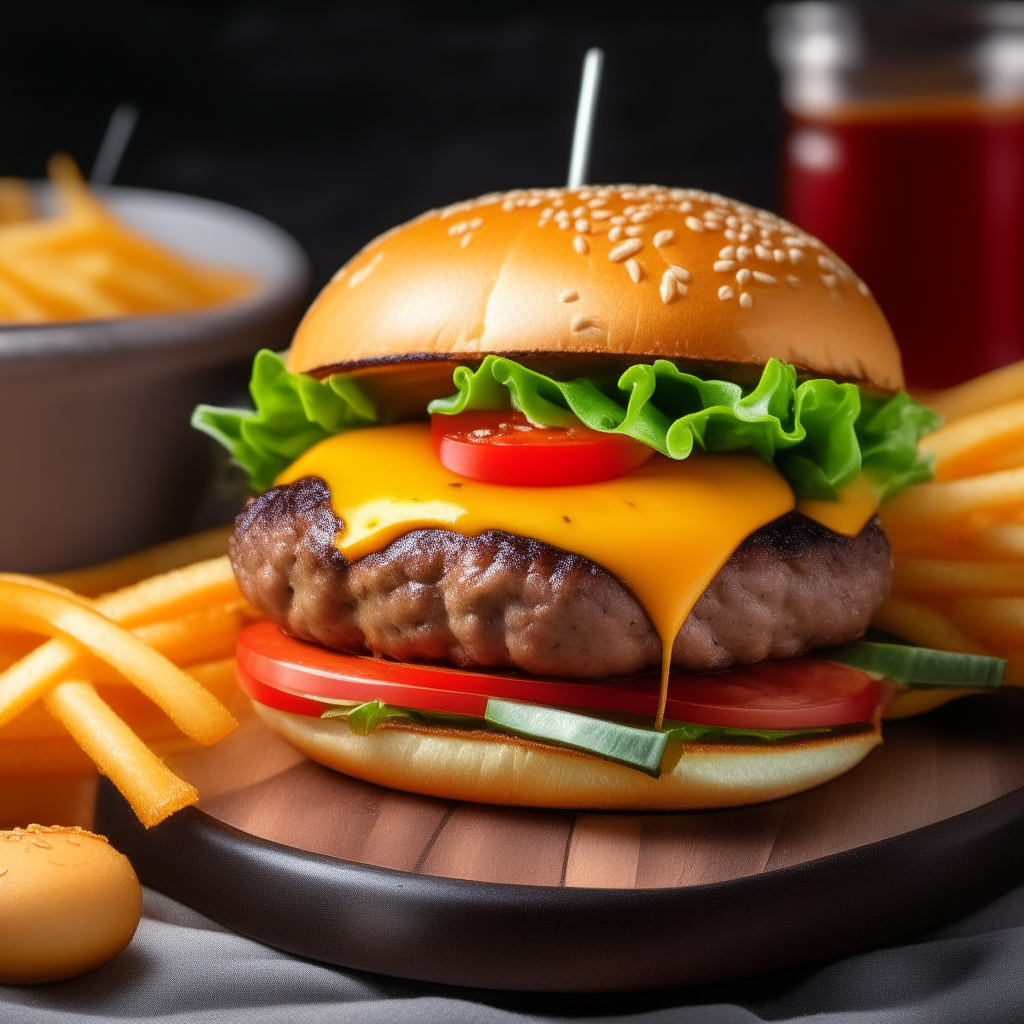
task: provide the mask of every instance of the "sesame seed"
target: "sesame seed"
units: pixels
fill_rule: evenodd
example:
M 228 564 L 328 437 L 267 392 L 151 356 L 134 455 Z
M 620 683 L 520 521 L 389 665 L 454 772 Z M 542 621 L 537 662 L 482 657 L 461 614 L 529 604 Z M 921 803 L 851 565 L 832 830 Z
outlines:
M 572 225 L 572 221 L 568 218 L 567 218 L 557 220 L 558 225 L 561 230 L 568 230 Z
M 575 230 L 581 234 L 585 234 L 589 232 L 590 226 L 588 220 L 584 218 L 575 220 Z
M 469 228 L 474 230 L 480 228 L 484 223 L 483 219 L 479 217 L 474 217 L 469 223 Z
M 579 294 L 577 289 L 571 288 L 562 291 L 558 297 L 560 302 L 567 303 L 577 301 L 579 298 Z
M 578 314 L 571 320 L 571 330 L 575 332 L 579 332 L 593 326 L 592 322 L 589 318 L 582 314 Z
M 671 244 L 675 239 L 675 234 L 672 230 L 664 229 L 656 233 L 652 241 L 656 247 L 662 247 Z
M 760 283 L 773 285 L 778 283 L 778 279 L 773 275 L 760 271 L 753 271 L 753 278 Z
M 733 288 L 727 285 L 722 285 L 718 291 L 718 296 L 720 300 L 729 300 L 735 297 L 735 292 Z
M 623 212 L 627 217 L 631 215 L 637 211 L 638 207 L 634 205 L 629 205 L 624 208 Z
M 678 208 L 680 212 L 685 213 L 692 211 L 693 207 L 692 203 L 688 200 L 685 200 L 680 203 Z
M 824 270 L 831 272 L 835 272 L 837 269 L 835 262 L 828 257 L 820 254 L 817 258 L 818 265 Z
M 737 265 L 736 260 L 727 259 L 714 261 L 713 268 L 716 272 L 724 273 L 734 271 Z
M 787 282 L 791 287 L 795 289 L 800 287 L 802 283 L 801 279 L 795 275 L 787 275 Z
M 743 267 L 736 274 L 737 285 L 744 286 L 751 280 L 751 271 L 747 268 Z
M 611 211 L 604 209 L 593 210 L 591 215 L 594 220 L 602 220 L 610 218 L 612 216 Z
M 565 207 L 565 202 L 564 198 L 560 197 L 552 200 L 552 206 L 558 208 Z
M 754 248 L 755 253 L 760 260 L 773 260 L 771 250 L 760 244 L 756 244 Z
M 740 263 L 745 261 L 751 256 L 751 251 L 748 247 L 740 245 L 736 250 L 736 258 Z
M 452 224 L 448 228 L 448 232 L 449 236 L 459 235 L 463 233 L 468 229 L 469 225 L 465 221 Z
M 718 255 L 720 259 L 730 260 L 735 258 L 735 246 L 731 245 L 724 247 L 719 251 Z
M 460 246 L 464 248 L 469 244 L 472 238 L 472 232 L 468 232 L 463 234 L 460 240 Z
M 586 215 L 590 211 L 584 206 L 578 206 L 572 211 L 571 215 L 574 219 L 582 217 Z
M 624 234 L 629 237 L 636 237 L 642 234 L 645 229 L 643 225 L 632 225 L 624 228 Z
M 636 223 L 641 223 L 650 219 L 651 213 L 645 210 L 641 210 L 630 217 L 631 222 Z
M 830 289 L 835 288 L 838 282 L 838 277 L 834 274 L 822 274 L 820 277 L 825 286 Z
M 633 238 L 627 240 L 616 246 L 609 253 L 609 259 L 614 262 L 619 262 L 639 252 L 643 247 L 643 242 L 639 239 Z
M 609 223 L 613 225 L 624 225 L 628 223 L 628 217 L 620 215 L 610 217 Z
M 802 250 L 795 248 L 791 248 L 788 252 L 789 259 L 791 263 L 796 264 L 802 261 L 805 255 Z
M 734 242 L 738 239 L 738 235 L 736 231 L 732 229 L 726 229 L 724 233 L 725 237 L 730 241 Z
M 858 280 L 857 285 L 858 289 L 862 295 L 866 297 L 870 296 L 870 290 L 866 283 L 862 280 Z
M 580 235 L 576 235 L 573 241 L 573 245 L 576 252 L 581 255 L 585 255 L 589 253 L 589 246 L 587 240 Z
M 677 281 L 671 271 L 666 271 L 663 276 L 660 285 L 660 293 L 663 303 L 668 304 L 677 296 Z
M 608 235 L 609 240 L 615 242 L 620 240 L 623 236 L 623 229 L 621 225 L 616 225 L 609 230 Z
M 669 265 L 669 271 L 675 276 L 678 281 L 685 282 L 689 282 L 691 278 L 690 272 L 681 266 L 675 265 Z
M 735 229 L 739 227 L 741 222 L 739 218 L 735 215 L 731 215 L 727 217 L 725 222 L 728 228 Z
M 501 207 L 504 212 L 510 212 L 515 209 L 515 205 L 514 201 L 508 200 L 504 201 Z
M 525 204 L 526 206 L 531 208 L 539 205 L 542 203 L 543 199 L 540 197 L 535 196 L 527 200 Z
M 597 209 L 608 204 L 605 198 L 596 198 L 589 201 L 587 205 L 592 209 Z
M 786 261 L 787 257 L 786 251 L 782 249 L 778 248 L 774 249 L 772 254 L 775 262 L 782 263 Z
M 631 258 L 626 260 L 624 265 L 630 277 L 634 283 L 639 283 L 643 275 L 642 270 L 638 262 L 635 259 Z
M 749 292 L 742 292 L 739 297 L 739 303 L 742 308 L 749 309 L 753 307 L 753 298 Z
M 698 218 L 694 216 L 688 216 L 685 221 L 687 227 L 694 231 L 701 232 L 705 230 L 703 222 Z

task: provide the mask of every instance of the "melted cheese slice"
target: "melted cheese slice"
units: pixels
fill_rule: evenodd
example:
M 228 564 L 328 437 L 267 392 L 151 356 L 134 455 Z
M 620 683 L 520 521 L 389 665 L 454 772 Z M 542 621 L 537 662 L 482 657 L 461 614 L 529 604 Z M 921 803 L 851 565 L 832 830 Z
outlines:
M 331 437 L 304 453 L 277 481 L 282 485 L 310 475 L 322 478 L 330 489 L 333 510 L 345 525 L 335 541 L 343 556 L 353 560 L 378 550 L 414 528 L 439 527 L 473 536 L 493 528 L 530 537 L 589 558 L 617 576 L 637 596 L 662 640 L 666 665 L 675 635 L 704 589 L 742 541 L 753 531 L 794 508 L 794 494 L 782 475 L 753 455 L 694 456 L 682 462 L 656 456 L 628 476 L 596 484 L 567 487 L 520 487 L 493 485 L 468 480 L 449 471 L 435 457 L 427 424 L 411 423 L 352 431 Z
M 877 493 L 867 476 L 862 473 L 849 484 L 841 489 L 838 500 L 800 499 L 796 505 L 796 511 L 816 521 L 837 533 L 852 537 L 857 535 L 876 512 L 880 504 Z

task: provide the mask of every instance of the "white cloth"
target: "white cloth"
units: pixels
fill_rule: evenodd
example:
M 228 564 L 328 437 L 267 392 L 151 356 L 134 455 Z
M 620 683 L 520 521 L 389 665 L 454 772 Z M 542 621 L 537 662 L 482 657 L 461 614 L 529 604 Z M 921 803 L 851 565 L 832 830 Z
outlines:
M 235 934 L 158 893 L 146 889 L 143 920 L 130 946 L 109 964 L 86 977 L 46 986 L 0 986 L 0 1021 L 15 1024 L 57 1024 L 158 1021 L 162 1024 L 351 1024 L 485 1024 L 596 1019 L 644 1024 L 737 1024 L 763 1021 L 826 1024 L 965 1024 L 1020 1024 L 1024 1019 L 1024 885 L 961 922 L 905 946 L 875 951 L 833 963 L 712 988 L 621 995 L 563 996 L 477 992 L 391 979 L 304 961 Z

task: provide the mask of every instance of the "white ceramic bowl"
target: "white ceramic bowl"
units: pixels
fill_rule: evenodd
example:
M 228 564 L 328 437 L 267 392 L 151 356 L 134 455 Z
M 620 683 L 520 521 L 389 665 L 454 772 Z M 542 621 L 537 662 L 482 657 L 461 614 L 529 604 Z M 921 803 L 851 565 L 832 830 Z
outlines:
M 216 402 L 241 389 L 252 354 L 261 347 L 284 348 L 307 299 L 310 272 L 304 252 L 288 234 L 261 217 L 218 202 L 172 193 L 114 187 L 101 191 L 105 199 L 125 221 L 180 252 L 203 261 L 252 272 L 261 280 L 257 290 L 236 302 L 200 312 L 61 323 L 0 327 L 0 571 L 45 572 L 73 568 L 132 551 L 188 530 L 209 480 L 213 443 L 189 427 L 190 410 L 199 402 Z M 48 196 L 44 185 L 39 193 L 45 207 Z

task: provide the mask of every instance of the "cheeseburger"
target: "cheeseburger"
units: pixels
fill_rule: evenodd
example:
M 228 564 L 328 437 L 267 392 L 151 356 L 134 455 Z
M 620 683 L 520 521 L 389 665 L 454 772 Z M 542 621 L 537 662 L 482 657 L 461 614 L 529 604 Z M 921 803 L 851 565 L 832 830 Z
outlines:
M 382 785 L 449 798 L 530 806 L 648 809 L 736 805 L 794 793 L 847 771 L 880 742 L 880 716 L 908 673 L 907 650 L 856 644 L 890 587 L 893 556 L 875 513 L 881 502 L 930 474 L 916 442 L 938 419 L 904 393 L 900 357 L 890 329 L 864 283 L 825 245 L 774 214 L 701 190 L 626 185 L 493 194 L 426 214 L 376 239 L 340 270 L 307 312 L 285 360 L 265 351 L 254 362 L 252 412 L 199 407 L 194 422 L 227 446 L 259 492 L 237 518 L 229 551 L 243 595 L 269 618 L 242 633 L 238 675 L 264 721 L 314 760 Z

